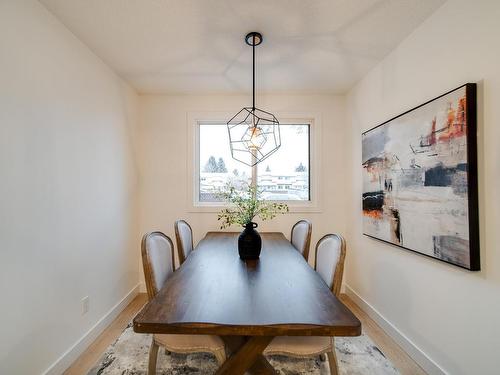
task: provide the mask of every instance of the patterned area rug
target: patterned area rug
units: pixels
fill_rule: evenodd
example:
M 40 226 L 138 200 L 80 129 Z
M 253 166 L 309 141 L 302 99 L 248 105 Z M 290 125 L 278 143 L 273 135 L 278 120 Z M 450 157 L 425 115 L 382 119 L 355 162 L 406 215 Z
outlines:
M 150 335 L 134 333 L 130 323 L 118 339 L 109 347 L 97 365 L 87 375 L 145 375 L 147 371 L 148 355 L 151 339 Z M 392 364 L 365 334 L 359 337 L 349 338 L 335 338 L 340 375 L 395 375 L 400 374 Z M 157 374 L 166 375 L 205 374 L 213 374 L 218 367 L 215 358 L 209 354 L 195 354 L 183 355 L 174 353 L 167 355 L 161 347 L 158 358 Z M 279 356 L 269 356 L 269 360 L 280 375 L 301 375 L 305 374 L 324 375 L 330 375 L 328 361 L 322 362 L 318 358 L 304 359 L 297 359 Z

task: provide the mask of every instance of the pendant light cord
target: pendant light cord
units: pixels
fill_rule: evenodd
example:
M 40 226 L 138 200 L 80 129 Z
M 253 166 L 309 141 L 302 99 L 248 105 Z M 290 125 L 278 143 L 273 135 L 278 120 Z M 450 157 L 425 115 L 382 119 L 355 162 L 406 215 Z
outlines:
M 253 48 L 253 104 L 252 109 L 255 110 L 255 43 L 256 45 L 255 34 L 253 37 L 252 50 Z

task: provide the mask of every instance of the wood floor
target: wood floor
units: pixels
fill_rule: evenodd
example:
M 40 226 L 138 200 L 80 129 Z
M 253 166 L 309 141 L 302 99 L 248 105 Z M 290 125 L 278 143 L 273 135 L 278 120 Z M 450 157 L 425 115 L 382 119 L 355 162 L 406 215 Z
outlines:
M 394 365 L 402 375 L 425 375 L 426 373 L 390 336 L 385 333 L 379 325 L 372 319 L 356 304 L 345 294 L 341 294 L 340 299 L 358 318 L 361 321 L 363 330 L 372 340 L 383 353 Z
M 115 341 L 131 320 L 147 301 L 147 294 L 139 294 L 110 325 L 64 373 L 66 375 L 86 375 L 99 359 L 109 345 Z M 424 375 L 426 374 L 395 342 L 365 313 L 346 295 L 342 294 L 340 298 L 345 305 L 349 307 L 362 323 L 363 331 L 367 334 L 386 356 L 398 369 L 402 375 Z

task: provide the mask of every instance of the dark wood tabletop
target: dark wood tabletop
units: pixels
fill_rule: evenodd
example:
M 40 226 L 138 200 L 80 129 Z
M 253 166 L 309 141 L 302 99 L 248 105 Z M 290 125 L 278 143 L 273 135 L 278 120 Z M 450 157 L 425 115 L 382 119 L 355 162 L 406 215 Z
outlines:
M 281 233 L 261 233 L 263 243 L 260 259 L 255 261 L 243 261 L 238 257 L 237 242 L 238 233 L 209 232 L 178 270 L 175 271 L 155 298 L 149 302 L 133 320 L 134 332 L 146 333 L 209 334 L 223 336 L 295 336 L 357 336 L 361 334 L 361 322 L 331 292 L 318 274 L 307 264 L 302 256 Z

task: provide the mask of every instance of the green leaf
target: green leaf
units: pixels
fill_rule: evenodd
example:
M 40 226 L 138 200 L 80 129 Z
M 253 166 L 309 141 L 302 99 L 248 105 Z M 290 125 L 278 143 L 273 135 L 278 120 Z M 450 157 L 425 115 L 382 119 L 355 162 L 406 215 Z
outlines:
M 252 221 L 255 217 L 259 217 L 262 221 L 272 219 L 279 214 L 283 214 L 289 211 L 288 205 L 281 203 L 273 203 L 260 199 L 261 193 L 257 188 L 247 185 L 247 189 L 243 191 L 237 191 L 235 187 L 228 183 L 224 188 L 219 191 L 217 195 L 226 201 L 232 204 L 233 208 L 224 208 L 218 215 L 218 220 L 222 220 L 221 230 L 235 224 L 244 225 Z

